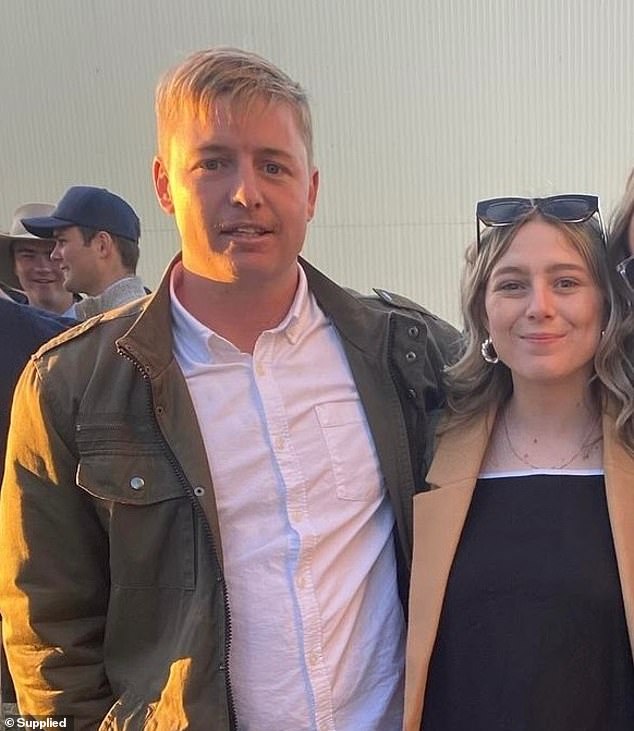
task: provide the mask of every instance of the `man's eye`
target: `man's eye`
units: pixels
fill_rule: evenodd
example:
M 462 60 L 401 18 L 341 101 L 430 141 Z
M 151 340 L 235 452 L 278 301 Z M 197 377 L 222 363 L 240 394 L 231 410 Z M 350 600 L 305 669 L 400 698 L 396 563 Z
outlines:
M 267 174 L 276 175 L 280 173 L 282 169 L 281 166 L 275 163 L 266 163 L 264 167 Z
M 200 167 L 206 170 L 214 171 L 220 169 L 221 165 L 221 161 L 217 159 L 208 159 L 210 160 L 205 160 L 200 163 Z

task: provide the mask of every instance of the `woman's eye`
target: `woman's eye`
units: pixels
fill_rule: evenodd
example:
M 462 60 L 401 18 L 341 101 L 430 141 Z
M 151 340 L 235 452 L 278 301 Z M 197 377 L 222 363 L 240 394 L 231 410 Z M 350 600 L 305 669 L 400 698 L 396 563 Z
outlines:
M 516 281 L 506 281 L 500 283 L 497 288 L 501 291 L 515 291 L 521 288 L 521 283 Z

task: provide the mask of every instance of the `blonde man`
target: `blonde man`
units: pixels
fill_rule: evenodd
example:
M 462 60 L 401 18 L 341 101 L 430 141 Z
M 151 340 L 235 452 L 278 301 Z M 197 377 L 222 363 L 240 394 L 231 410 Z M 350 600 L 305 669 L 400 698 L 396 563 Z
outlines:
M 82 728 L 156 727 L 160 729 L 398 731 L 402 720 L 404 611 L 411 547 L 411 495 L 422 487 L 431 418 L 440 401 L 439 374 L 457 338 L 454 330 L 411 302 L 387 293 L 364 299 L 341 288 L 298 257 L 317 199 L 318 173 L 313 163 L 310 115 L 304 91 L 279 69 L 258 56 L 231 48 L 197 52 L 164 78 L 157 91 L 159 150 L 154 166 L 154 183 L 161 208 L 176 219 L 182 247 L 153 297 L 108 315 L 39 355 L 22 380 L 17 404 L 35 404 L 16 420 L 0 513 L 2 564 L 0 571 L 0 608 L 8 619 L 6 643 L 22 711 L 35 714 L 73 713 Z

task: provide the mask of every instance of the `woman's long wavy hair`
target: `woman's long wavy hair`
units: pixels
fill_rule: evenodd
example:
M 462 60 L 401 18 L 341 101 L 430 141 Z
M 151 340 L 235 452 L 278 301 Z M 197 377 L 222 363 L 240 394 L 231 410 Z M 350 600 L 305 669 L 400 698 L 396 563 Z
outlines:
M 487 363 L 481 356 L 481 345 L 488 336 L 485 303 L 486 287 L 494 267 L 510 246 L 519 228 L 528 221 L 542 218 L 538 211 L 533 211 L 512 226 L 485 229 L 478 252 L 475 242 L 467 248 L 461 282 L 462 309 L 465 341 L 463 354 L 459 361 L 446 371 L 448 411 L 440 431 L 444 432 L 464 424 L 485 412 L 492 406 L 500 406 L 512 395 L 513 385 L 511 370 L 501 361 L 496 364 Z M 543 220 L 559 229 L 579 253 L 587 265 L 592 277 L 604 296 L 604 331 L 595 354 L 593 384 L 596 393 L 604 403 L 610 398 L 617 403 L 617 434 L 628 450 L 634 455 L 634 352 L 631 348 L 632 336 L 631 318 L 626 317 L 628 305 L 625 297 L 615 286 L 616 276 L 609 266 L 601 228 L 594 218 L 579 224 L 565 223 L 549 218 Z

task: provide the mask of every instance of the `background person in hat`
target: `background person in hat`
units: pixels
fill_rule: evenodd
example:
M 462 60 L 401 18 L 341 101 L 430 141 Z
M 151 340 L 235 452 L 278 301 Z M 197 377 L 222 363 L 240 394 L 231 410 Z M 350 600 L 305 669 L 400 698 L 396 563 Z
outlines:
M 50 258 L 59 264 L 64 278 L 64 286 L 71 292 L 90 295 L 75 305 L 74 316 L 81 320 L 122 305 L 147 294 L 142 282 L 135 274 L 139 256 L 140 221 L 134 210 L 125 200 L 103 188 L 84 186 L 74 186 L 69 189 L 49 215 L 36 217 L 23 217 L 22 221 L 27 231 L 38 237 L 56 240 Z
M 59 264 L 51 260 L 50 256 L 56 242 L 49 238 L 41 239 L 26 231 L 20 218 L 49 215 L 54 209 L 53 204 L 28 203 L 21 206 L 15 211 L 9 232 L 0 234 L 0 281 L 12 289 L 23 290 L 30 305 L 57 314 L 66 314 L 73 305 L 73 295 L 64 287 L 64 279 Z

